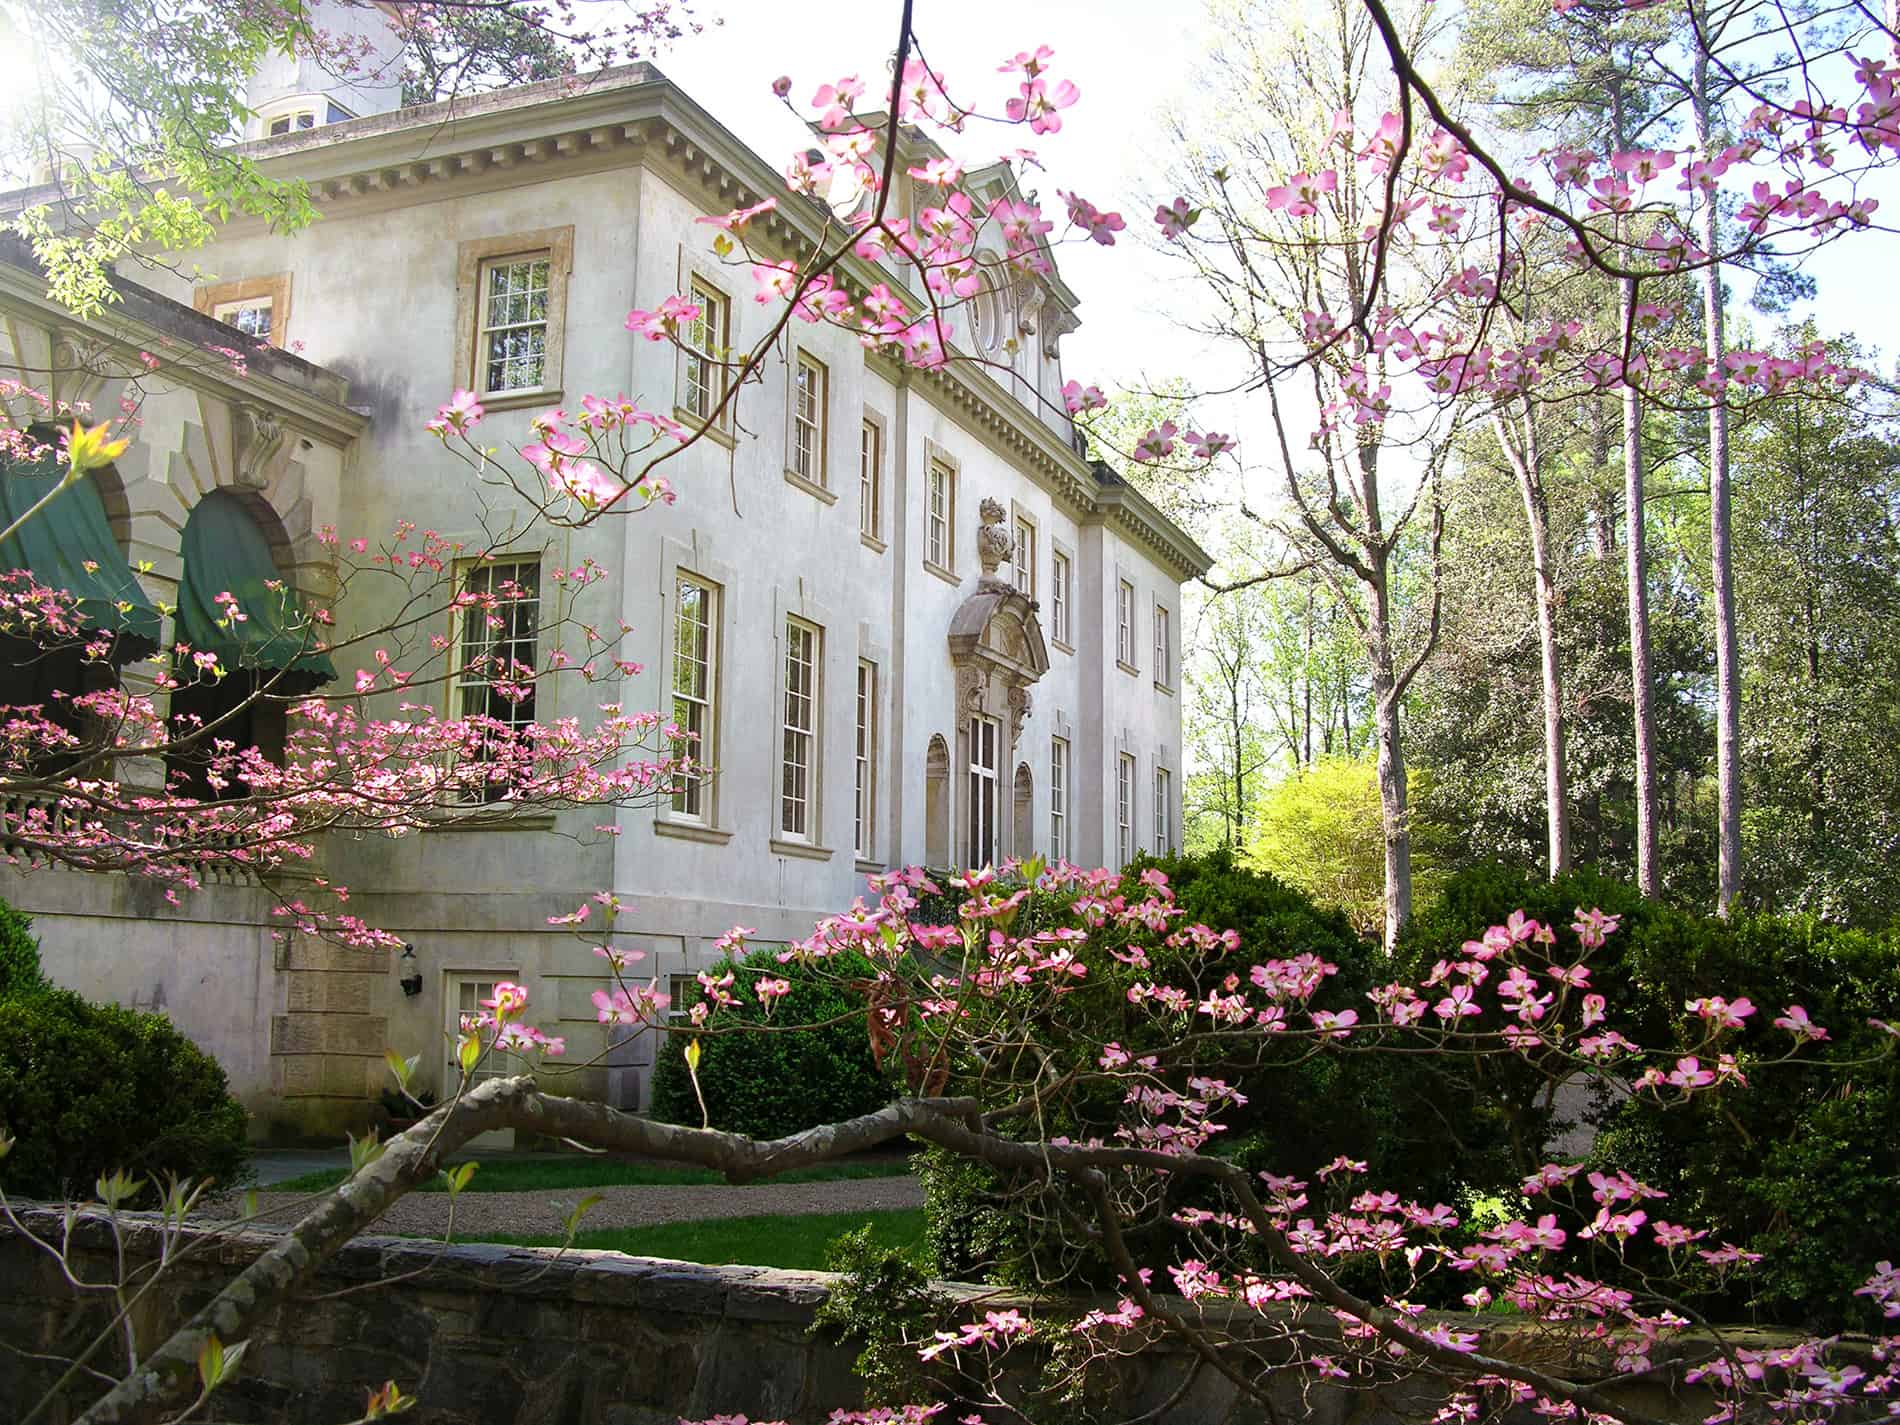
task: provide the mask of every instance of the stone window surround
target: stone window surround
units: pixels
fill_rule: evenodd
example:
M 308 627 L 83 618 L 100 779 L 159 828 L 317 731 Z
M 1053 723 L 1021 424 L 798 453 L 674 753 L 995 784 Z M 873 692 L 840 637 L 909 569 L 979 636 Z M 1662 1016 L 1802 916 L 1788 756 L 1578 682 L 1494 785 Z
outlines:
M 773 691 L 772 746 L 768 764 L 767 805 L 773 808 L 769 848 L 773 855 L 828 861 L 835 853 L 823 836 L 828 805 L 826 779 L 831 760 L 827 743 L 838 723 L 827 715 L 827 699 L 831 696 L 835 680 L 829 676 L 829 663 L 838 650 L 832 637 L 833 621 L 829 608 L 810 595 L 811 580 L 801 577 L 793 588 L 774 584 L 772 622 Z M 787 622 L 794 619 L 816 630 L 813 701 L 814 720 L 807 817 L 808 837 L 789 838 L 780 831 L 780 800 L 783 771 L 782 735 L 787 655 L 785 632 Z M 848 688 L 855 700 L 855 673 Z M 854 721 L 848 718 L 843 725 L 854 727 Z
M 574 225 L 568 225 L 462 241 L 457 248 L 456 286 L 457 302 L 454 386 L 475 392 L 486 409 L 495 410 L 556 403 L 562 398 L 567 294 L 573 267 Z M 488 394 L 481 390 L 482 353 L 477 349 L 481 320 L 482 278 L 488 264 L 501 258 L 534 256 L 545 252 L 549 262 L 548 320 L 542 386 Z
M 191 303 L 197 312 L 214 316 L 219 307 L 264 299 L 269 299 L 271 310 L 271 346 L 288 350 L 287 336 L 291 312 L 292 274 L 285 272 L 266 276 L 215 283 L 194 287 Z
M 1133 660 L 1138 654 L 1138 631 L 1136 620 L 1139 601 L 1139 590 L 1136 582 L 1118 562 L 1115 568 L 1115 601 L 1110 617 L 1115 639 L 1115 664 L 1121 671 L 1131 676 L 1139 676 L 1139 668 Z M 1124 648 L 1122 636 L 1122 594 L 1125 589 L 1128 594 L 1128 608 L 1127 644 Z
M 794 345 L 790 359 L 785 363 L 786 379 L 785 445 L 784 475 L 787 483 L 829 505 L 837 502 L 839 495 L 832 487 L 830 448 L 833 433 L 830 408 L 833 383 L 829 364 L 804 346 Z M 800 369 L 807 365 L 814 369 L 818 379 L 816 450 L 817 473 L 815 478 L 800 473 L 796 468 L 798 394 Z
M 715 660 L 712 732 L 715 758 L 723 762 L 725 749 L 730 746 L 724 678 L 729 631 L 734 625 L 738 585 L 734 569 L 716 558 L 711 534 L 695 529 L 689 543 L 663 535 L 659 562 L 661 610 L 660 619 L 664 641 L 660 662 L 660 708 L 670 708 L 673 700 L 673 673 L 677 627 L 677 584 L 682 574 L 695 578 L 717 590 L 713 603 Z M 707 809 L 704 817 L 692 818 L 673 813 L 670 797 L 656 805 L 653 828 L 656 835 L 725 846 L 733 836 L 722 791 L 722 774 L 716 766 L 705 786 Z
M 1051 623 L 1049 643 L 1073 657 L 1075 649 L 1072 639 L 1059 636 L 1064 630 L 1073 636 L 1075 615 L 1075 597 L 1074 578 L 1076 566 L 1076 553 L 1072 547 L 1053 535 L 1050 542 L 1051 554 Z M 1059 631 L 1055 625 L 1054 612 L 1059 574 L 1055 561 L 1057 556 L 1066 562 L 1067 579 L 1061 580 L 1062 606 L 1068 629 Z
M 1009 525 L 1012 552 L 1011 569 L 1011 583 L 1033 601 L 1040 603 L 1041 582 L 1039 576 L 1041 533 L 1041 521 L 1018 501 L 1012 498 L 1009 505 L 1010 514 Z M 1022 589 L 1019 579 L 1020 573 L 1015 564 L 1015 553 L 1019 546 L 1018 532 L 1020 526 L 1027 526 L 1030 537 L 1030 568 L 1028 572 L 1028 589 Z
M 695 284 L 720 299 L 726 322 L 725 342 L 728 352 L 738 349 L 737 323 L 739 309 L 728 286 L 733 273 L 708 254 L 691 250 L 681 245 L 678 250 L 675 292 L 691 300 Z M 690 428 L 697 428 L 702 418 L 685 406 L 687 352 L 681 344 L 675 347 L 674 418 Z M 733 392 L 718 420 L 704 429 L 703 436 L 731 450 L 736 449 L 737 409 L 740 393 Z M 732 374 L 726 370 L 724 378 L 730 388 Z
M 958 523 L 960 499 L 961 463 L 937 442 L 926 437 L 924 441 L 924 463 L 923 498 L 919 506 L 923 524 L 920 546 L 923 552 L 923 568 L 954 586 L 960 586 L 961 580 L 955 572 L 958 550 Z M 947 544 L 948 564 L 940 564 L 930 558 L 930 484 L 933 472 L 940 465 L 948 476 Z
M 879 555 L 887 551 L 885 524 L 889 516 L 886 477 L 890 461 L 890 425 L 888 416 L 866 405 L 862 412 L 861 425 L 873 426 L 877 432 L 877 458 L 873 476 L 875 507 L 870 531 L 864 528 L 860 512 L 860 541 Z
M 879 873 L 888 869 L 889 849 L 884 860 L 876 859 L 878 849 L 891 837 L 889 827 L 880 834 L 880 821 L 887 817 L 886 797 L 897 795 L 900 789 L 887 787 L 880 773 L 880 764 L 889 747 L 887 732 L 893 699 L 888 673 L 891 657 L 889 647 L 877 641 L 871 622 L 861 620 L 858 625 L 857 660 L 875 668 L 874 703 L 872 714 L 874 749 L 872 763 L 873 796 L 872 800 L 871 857 L 855 859 L 855 869 L 866 874 Z M 855 681 L 852 695 L 855 707 Z

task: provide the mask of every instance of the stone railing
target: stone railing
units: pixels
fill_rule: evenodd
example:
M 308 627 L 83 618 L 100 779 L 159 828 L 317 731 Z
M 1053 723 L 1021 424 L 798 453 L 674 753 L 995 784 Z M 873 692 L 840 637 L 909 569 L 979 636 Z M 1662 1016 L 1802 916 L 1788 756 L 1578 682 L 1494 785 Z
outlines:
M 35 843 L 41 838 L 20 835 L 21 828 L 34 824 L 34 812 L 43 812 L 48 835 L 55 837 L 66 835 L 82 825 L 88 814 L 62 804 L 65 799 L 52 792 L 16 792 L 0 796 L 0 859 L 38 869 L 62 863 Z M 263 883 L 257 869 L 227 856 L 214 860 L 200 871 L 199 878 L 204 885 L 255 887 Z M 244 844 L 244 836 L 235 834 L 202 835 L 194 843 L 211 853 L 232 850 Z
M 743 1413 L 755 1421 L 822 1422 L 834 1410 L 862 1403 L 852 1349 L 812 1334 L 813 1315 L 836 1279 L 828 1274 L 498 1246 L 365 1237 L 351 1243 L 324 1267 L 310 1287 L 263 1318 L 234 1381 L 218 1391 L 212 1412 L 219 1421 L 323 1425 L 359 1418 L 366 1390 L 391 1379 L 419 1398 L 415 1425 L 669 1425 L 722 1413 Z M 1061 1407 L 1065 1421 L 1146 1421 L 1158 1425 L 1257 1425 L 1296 1419 L 1303 1425 L 1386 1425 L 1431 1418 L 1446 1388 L 1421 1377 L 1397 1387 L 1346 1390 L 1289 1372 L 1272 1377 L 1273 1417 L 1174 1339 L 1164 1336 L 1107 1366 L 1086 1401 Z M 12 1347 L 0 1376 L 0 1420 L 24 1417 L 82 1342 L 92 1341 L 109 1318 L 99 1295 L 81 1305 L 53 1259 L 0 1223 L 0 1342 Z M 136 1314 L 144 1352 L 276 1238 L 253 1228 L 187 1233 L 161 1287 L 145 1295 Z M 1711 1403 L 1652 1379 L 1617 1388 L 1618 1398 L 1654 1419 L 1700 1421 Z M 1486 1352 L 1524 1361 L 1558 1346 L 1497 1316 L 1453 1318 L 1461 1328 L 1481 1330 Z M 112 1244 L 101 1223 L 81 1221 L 71 1259 L 82 1280 L 109 1281 Z M 156 1255 L 157 1233 L 147 1222 L 127 1231 L 127 1270 L 141 1273 Z M 943 1282 L 941 1290 L 981 1311 L 1016 1304 L 988 1289 Z M 74 1419 L 98 1386 L 83 1381 L 51 1418 Z M 25 1215 L 34 1232 L 57 1241 L 60 1216 L 44 1208 Z M 1094 1302 L 1068 1299 L 1040 1303 L 1039 1314 L 1075 1316 Z M 1766 1345 L 1773 1335 L 1745 1331 L 1741 1344 Z

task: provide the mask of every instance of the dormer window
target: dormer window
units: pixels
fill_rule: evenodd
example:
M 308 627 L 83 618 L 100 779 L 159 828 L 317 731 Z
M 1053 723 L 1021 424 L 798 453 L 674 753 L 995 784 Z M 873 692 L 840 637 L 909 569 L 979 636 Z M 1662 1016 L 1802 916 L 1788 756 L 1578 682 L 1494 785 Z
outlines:
M 270 136 L 281 136 L 297 131 L 313 129 L 317 121 L 314 111 L 305 110 L 290 114 L 281 115 L 270 120 L 268 131 Z

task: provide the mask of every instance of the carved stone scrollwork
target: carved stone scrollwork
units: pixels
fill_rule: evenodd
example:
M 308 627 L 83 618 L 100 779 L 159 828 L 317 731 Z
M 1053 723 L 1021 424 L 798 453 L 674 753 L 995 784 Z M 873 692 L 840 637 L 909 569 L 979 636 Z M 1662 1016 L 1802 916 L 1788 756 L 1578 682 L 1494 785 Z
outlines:
M 1009 695 L 1011 743 L 1013 748 L 1019 741 L 1025 725 L 1033 711 L 1033 699 L 1028 686 L 1021 684 L 1013 684 L 1010 689 Z
M 966 713 L 979 713 L 983 711 L 986 700 L 986 679 L 982 670 L 974 666 L 964 666 L 959 671 L 959 681 L 958 692 L 960 709 Z
M 234 482 L 245 488 L 260 489 L 267 487 L 278 472 L 275 467 L 278 456 L 284 452 L 289 434 L 275 414 L 261 407 L 246 405 L 233 408 L 231 415 L 234 452 Z

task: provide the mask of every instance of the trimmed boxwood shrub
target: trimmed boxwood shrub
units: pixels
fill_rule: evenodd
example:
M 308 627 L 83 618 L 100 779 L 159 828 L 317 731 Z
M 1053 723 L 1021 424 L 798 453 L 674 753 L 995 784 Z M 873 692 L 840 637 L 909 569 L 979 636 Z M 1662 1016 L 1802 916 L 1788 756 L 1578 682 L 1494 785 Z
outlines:
M 873 967 L 860 955 L 840 954 L 813 968 L 778 963 L 773 951 L 759 949 L 737 963 L 724 959 L 709 972 L 717 977 L 734 970 L 739 1008 L 722 1010 L 715 1031 L 698 1036 L 703 1050 L 698 1072 L 711 1126 L 767 1140 L 872 1111 L 890 1103 L 894 1093 L 870 1051 L 864 1002 L 838 982 L 871 979 Z M 664 1120 L 698 1127 L 702 1117 L 683 1058 L 688 1034 L 666 1035 L 654 1073 L 652 1113 Z M 785 979 L 792 989 L 775 1004 L 769 1019 L 750 986 L 760 977 Z M 789 1033 L 750 1031 L 734 1026 L 822 1024 L 824 1028 Z M 696 989 L 692 1000 L 675 1008 L 687 1009 L 702 996 Z
M 33 992 L 45 986 L 37 940 L 31 933 L 31 918 L 0 900 L 0 999 Z
M 159 1183 L 169 1174 L 194 1178 L 212 1177 L 223 1188 L 241 1181 L 249 1172 L 244 1110 L 230 1095 L 222 1067 L 177 1030 L 165 1016 L 89 1001 L 67 990 L 40 988 L 0 999 L 0 1122 L 16 1141 L 0 1165 L 0 1183 L 12 1197 L 91 1197 L 98 1177 L 118 1169 Z
M 1608 998 L 1612 1025 L 1645 1047 L 1683 1044 L 1702 1027 L 1686 1013 L 1685 1002 L 1709 994 L 1746 995 L 1757 1008 L 1748 1029 L 1730 1037 L 1750 1086 L 1665 1108 L 1652 1098 L 1598 1102 L 1586 1116 L 1599 1131 L 1590 1154 L 1597 1164 L 1623 1169 L 1670 1193 L 1665 1216 L 1763 1254 L 1764 1260 L 1708 1309 L 1827 1330 L 1866 1322 L 1850 1293 L 1878 1260 L 1900 1257 L 1900 1133 L 1900 1057 L 1868 1018 L 1900 1022 L 1900 938 L 1834 927 L 1807 918 L 1744 916 L 1727 922 L 1644 900 L 1633 888 L 1586 871 L 1555 880 L 1484 866 L 1456 876 L 1402 938 L 1401 951 L 1415 975 L 1515 908 L 1566 930 L 1577 906 L 1622 913 L 1621 927 L 1594 959 L 1593 985 Z M 1527 1076 L 1509 1054 L 1470 1068 L 1470 1086 L 1514 1114 L 1522 1163 L 1541 1156 L 1546 1124 L 1524 1106 Z M 1789 1042 L 1769 1021 L 1797 1002 L 1833 1036 L 1785 1066 L 1759 1062 L 1783 1054 Z M 1867 1060 L 1851 1071 L 1826 1068 L 1825 1058 Z

